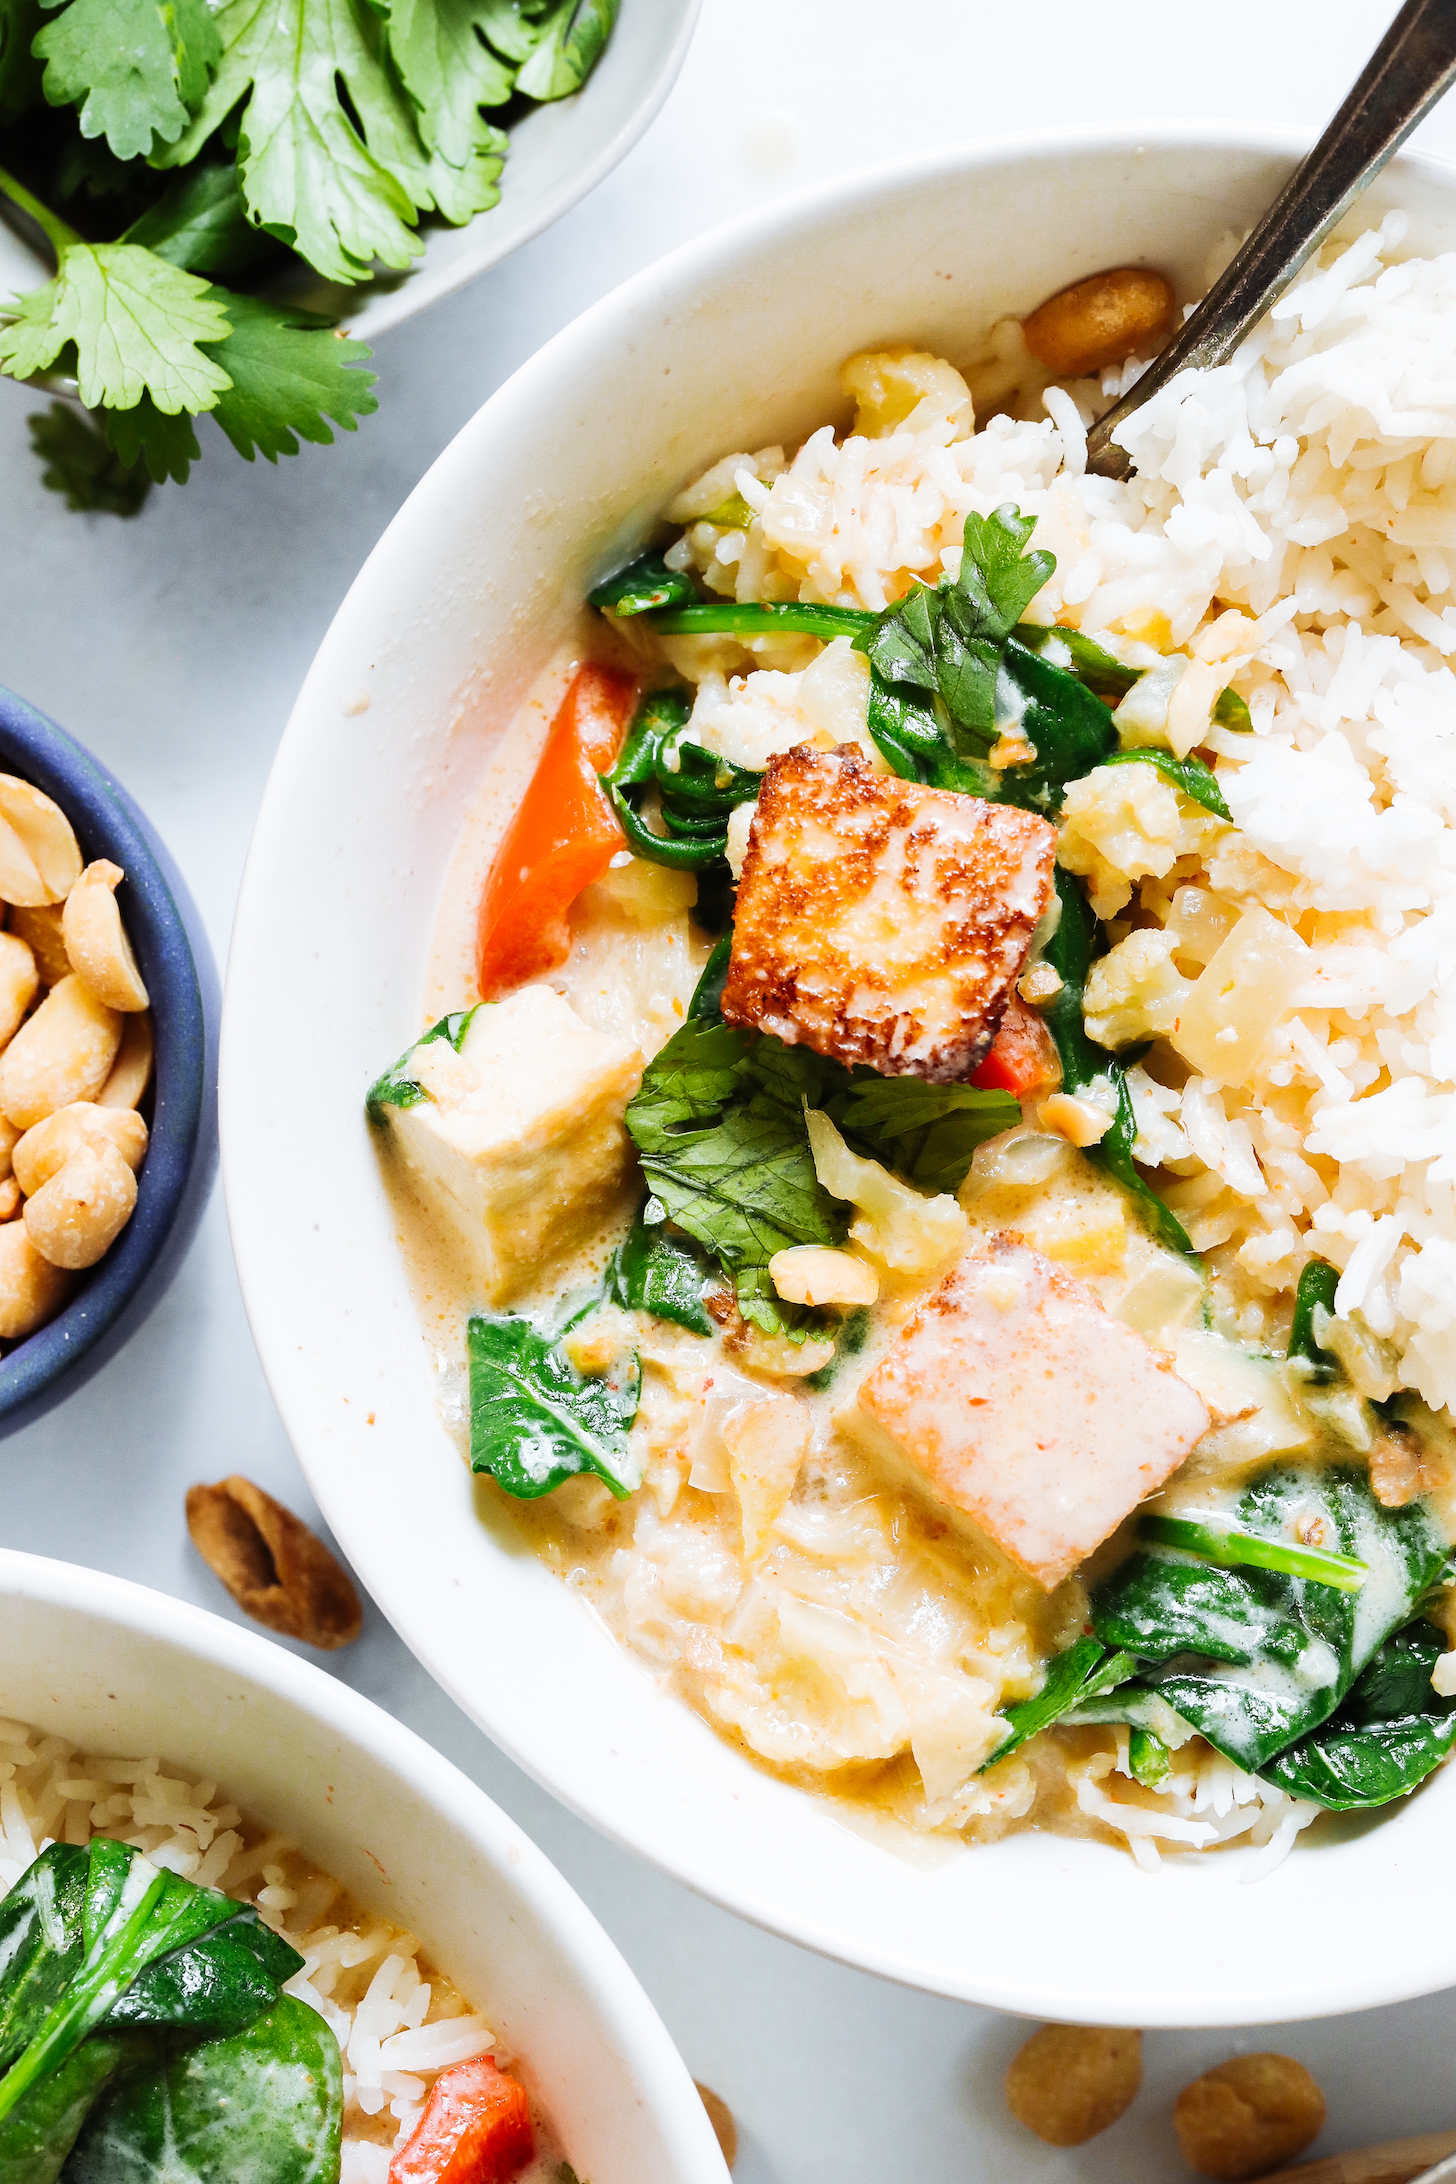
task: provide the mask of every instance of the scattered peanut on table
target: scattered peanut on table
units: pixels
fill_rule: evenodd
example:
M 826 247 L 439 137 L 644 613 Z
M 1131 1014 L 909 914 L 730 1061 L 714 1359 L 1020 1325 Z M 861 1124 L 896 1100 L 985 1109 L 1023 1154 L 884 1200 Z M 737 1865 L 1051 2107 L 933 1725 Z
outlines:
M 1047 2143 L 1061 2147 L 1080 2145 L 1117 2121 L 1135 2098 L 1141 2082 L 1141 2035 L 1137 2030 L 1048 2024 L 1031 2036 L 1018 2051 L 1007 2071 L 1004 2094 L 1013 2116 Z
M 131 1216 L 137 1199 L 136 1175 L 147 1151 L 148 1129 L 137 1109 L 150 1083 L 154 1055 L 149 999 L 115 895 L 124 872 L 105 858 L 85 865 L 73 828 L 58 804 L 25 780 L 0 773 L 0 1222 L 0 1342 L 21 1341 L 54 1315 L 71 1293 L 74 1276 L 101 1260 Z
M 1239 2180 L 1265 2176 L 1296 2158 L 1316 2138 L 1325 2121 L 1325 2098 L 1305 2066 L 1286 2056 L 1265 2052 L 1235 2057 L 1209 2071 L 1183 2089 L 1174 2107 L 1174 2125 L 1185 2160 L 1199 2174 L 1237 2184 Z

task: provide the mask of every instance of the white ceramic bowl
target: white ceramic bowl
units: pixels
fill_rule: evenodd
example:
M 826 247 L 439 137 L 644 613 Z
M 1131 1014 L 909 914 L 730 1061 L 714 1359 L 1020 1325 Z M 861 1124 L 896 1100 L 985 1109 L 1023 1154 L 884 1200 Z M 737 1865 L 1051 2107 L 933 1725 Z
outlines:
M 349 289 L 324 282 L 305 271 L 289 281 L 290 297 L 342 319 L 352 334 L 369 341 L 495 266 L 558 219 L 606 177 L 638 140 L 659 110 L 683 64 L 702 0 L 625 0 L 608 46 L 582 90 L 571 98 L 532 109 L 509 130 L 510 146 L 500 184 L 500 202 L 461 227 L 429 226 L 423 230 L 425 249 L 409 270 Z M 48 280 L 54 268 L 0 221 L 0 296 Z
M 587 1909 L 530 1840 L 466 1777 L 372 1703 L 277 1645 L 164 1595 L 71 1565 L 0 1549 L 0 1710 L 106 1754 L 163 1757 L 226 1786 L 246 1810 L 287 1832 L 373 1910 L 420 1936 L 429 1955 L 485 2013 L 552 2123 L 579 2175 L 595 2184 L 726 2184 L 726 2169 L 692 2081 L 634 1975 Z
M 1049 2018 L 1148 2025 L 1244 2023 L 1338 2012 L 1436 1989 L 1456 1980 L 1456 1918 L 1444 1880 L 1456 1809 L 1456 1768 L 1399 1811 L 1300 1850 L 1262 1886 L 1240 1886 L 1241 1854 L 1169 1864 L 1153 1879 L 1111 1848 L 1029 1832 L 924 1871 L 838 1825 L 829 1809 L 756 1768 L 655 1685 L 542 1566 L 497 1539 L 442 1426 L 361 1104 L 365 1085 L 419 1027 L 426 944 L 449 849 L 499 730 L 556 645 L 589 584 L 641 543 L 670 494 L 723 451 L 793 438 L 843 408 L 835 370 L 853 350 L 894 338 L 961 355 L 990 321 L 1102 266 L 1143 259 L 1195 290 L 1210 245 L 1263 210 L 1301 149 L 1293 138 L 1164 125 L 1141 132 L 954 148 L 827 186 L 685 248 L 594 307 L 505 385 L 442 455 L 375 549 L 335 620 L 298 700 L 263 804 L 234 929 L 223 1038 L 222 1125 L 229 1214 L 247 1305 L 271 1386 L 320 1504 L 362 1577 L 419 1658 L 496 1741 L 566 1803 L 687 1882 L 775 1931 L 918 1986 Z M 1456 173 L 1406 158 L 1371 193 L 1372 218 L 1399 198 L 1418 247 L 1456 243 Z

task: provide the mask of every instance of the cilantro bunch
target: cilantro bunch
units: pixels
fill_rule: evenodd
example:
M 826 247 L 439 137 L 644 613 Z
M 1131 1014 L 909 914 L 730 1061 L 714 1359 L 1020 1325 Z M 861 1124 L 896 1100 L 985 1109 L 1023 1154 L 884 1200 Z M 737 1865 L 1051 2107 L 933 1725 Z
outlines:
M 376 408 L 365 348 L 292 300 L 304 265 L 338 291 L 336 310 L 346 309 L 348 288 L 382 269 L 404 271 L 422 250 L 421 221 L 464 222 L 496 203 L 508 139 L 497 121 L 579 89 L 604 49 L 620 0 L 0 0 L 0 213 L 55 253 L 55 278 L 0 305 L 0 369 L 22 380 L 53 373 L 74 380 L 95 427 L 58 403 L 30 423 L 47 478 L 74 506 L 132 512 L 152 481 L 185 480 L 200 452 L 192 420 L 211 413 L 243 457 L 295 455 L 301 439 L 327 444 Z

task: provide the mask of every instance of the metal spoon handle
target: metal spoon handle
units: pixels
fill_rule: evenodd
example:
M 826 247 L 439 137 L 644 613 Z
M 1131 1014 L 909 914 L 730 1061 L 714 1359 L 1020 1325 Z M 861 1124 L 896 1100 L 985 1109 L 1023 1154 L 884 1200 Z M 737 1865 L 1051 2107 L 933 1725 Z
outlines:
M 1222 364 L 1293 278 L 1352 203 L 1456 78 L 1456 0 L 1406 0 L 1341 108 L 1238 253 L 1178 333 L 1134 385 L 1096 424 L 1088 436 L 1088 471 L 1123 480 L 1132 475 L 1132 459 L 1110 439 L 1112 431 L 1182 369 Z

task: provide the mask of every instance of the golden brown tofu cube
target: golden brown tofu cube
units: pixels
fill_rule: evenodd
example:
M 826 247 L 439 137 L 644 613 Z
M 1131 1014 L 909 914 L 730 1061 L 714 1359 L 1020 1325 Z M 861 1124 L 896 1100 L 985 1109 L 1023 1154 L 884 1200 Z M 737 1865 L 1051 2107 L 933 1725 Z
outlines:
M 771 760 L 759 797 L 739 890 L 722 1012 L 729 1023 L 757 1027 L 850 1065 L 864 1063 L 881 1073 L 954 1083 L 970 1076 L 989 1049 L 1051 892 L 1056 836 L 1048 822 L 1023 810 L 878 774 L 855 745 L 826 751 L 800 746 Z
M 1010 1234 L 1002 1234 L 966 1254 L 912 1319 L 859 1391 L 858 1403 L 922 1475 L 935 1497 L 964 1512 L 1023 1570 L 1049 1591 L 1081 1563 L 1145 1497 L 1159 1489 L 1209 1427 L 1205 1403 L 1139 1335 L 1106 1312 L 1087 1286 Z

